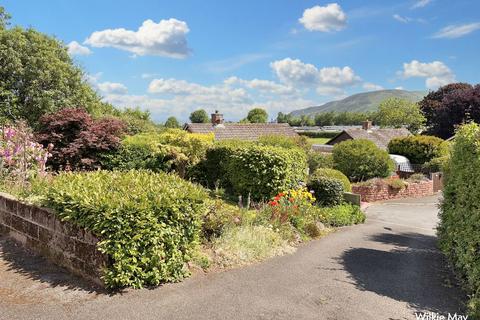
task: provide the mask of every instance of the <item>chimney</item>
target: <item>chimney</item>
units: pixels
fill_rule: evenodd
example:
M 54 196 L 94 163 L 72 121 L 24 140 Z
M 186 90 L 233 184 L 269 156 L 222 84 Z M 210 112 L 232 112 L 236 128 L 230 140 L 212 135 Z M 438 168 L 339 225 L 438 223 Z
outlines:
M 224 123 L 223 114 L 220 114 L 217 109 L 215 112 L 216 113 L 211 114 L 211 121 L 214 126 L 223 124 Z
M 371 130 L 372 128 L 372 121 L 367 120 L 363 122 L 362 125 L 362 129 L 365 130 Z

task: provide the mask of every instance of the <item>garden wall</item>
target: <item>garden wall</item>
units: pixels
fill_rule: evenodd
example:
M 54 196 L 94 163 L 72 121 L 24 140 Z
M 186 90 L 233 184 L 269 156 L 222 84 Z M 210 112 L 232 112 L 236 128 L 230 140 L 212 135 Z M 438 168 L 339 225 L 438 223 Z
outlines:
M 51 210 L 21 203 L 8 195 L 0 193 L 0 234 L 4 234 L 9 236 L 35 252 L 46 257 L 54 263 L 63 267 L 74 273 L 98 284 L 104 286 L 100 279 L 101 269 L 107 264 L 107 257 L 98 251 L 96 245 L 98 239 L 89 231 L 78 227 L 68 222 L 63 222 L 59 220 Z
M 401 198 L 414 197 L 420 197 L 434 195 L 433 184 L 432 180 L 415 183 L 409 183 L 405 188 L 401 189 L 395 189 L 386 184 L 382 184 L 369 186 L 359 185 L 352 185 L 352 193 L 359 194 L 361 195 L 361 201 L 366 202 L 370 202 Z

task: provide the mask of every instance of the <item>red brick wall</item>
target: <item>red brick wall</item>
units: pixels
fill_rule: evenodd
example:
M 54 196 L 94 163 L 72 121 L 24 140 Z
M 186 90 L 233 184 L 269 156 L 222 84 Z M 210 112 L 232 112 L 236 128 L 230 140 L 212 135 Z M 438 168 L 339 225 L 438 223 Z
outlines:
M 434 194 L 432 180 L 415 183 L 409 183 L 407 187 L 403 189 L 394 189 L 387 185 L 386 184 L 380 185 L 367 186 L 355 185 L 352 186 L 352 193 L 359 194 L 361 195 L 361 201 L 366 202 L 371 202 L 392 199 L 412 197 L 421 197 L 430 195 Z
M 61 222 L 51 210 L 30 205 L 24 204 L 5 194 L 0 194 L 0 234 L 8 235 L 28 248 L 46 257 L 54 263 L 66 268 L 70 271 L 100 285 L 104 285 L 100 279 L 102 269 L 107 263 L 107 257 L 98 251 L 96 245 L 98 239 L 89 231 L 78 227 L 68 222 Z

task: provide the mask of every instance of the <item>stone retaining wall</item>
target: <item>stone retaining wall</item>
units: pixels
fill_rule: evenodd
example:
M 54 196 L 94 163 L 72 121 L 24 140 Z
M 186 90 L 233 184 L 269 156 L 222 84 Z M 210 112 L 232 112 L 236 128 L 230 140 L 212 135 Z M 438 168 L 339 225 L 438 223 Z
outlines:
M 376 185 L 371 186 L 353 185 L 352 188 L 352 193 L 359 194 L 361 195 L 361 201 L 366 202 L 370 202 L 401 198 L 430 196 L 429 195 L 434 195 L 433 184 L 432 180 L 415 183 L 409 183 L 405 188 L 401 189 L 395 189 L 386 184 Z
M 35 252 L 47 258 L 56 264 L 66 268 L 73 273 L 83 277 L 102 286 L 104 286 L 100 278 L 103 267 L 107 265 L 108 258 L 97 250 L 96 244 L 99 240 L 89 231 L 78 227 L 68 222 L 61 222 L 51 210 L 21 203 L 8 195 L 0 193 L 0 233 L 9 236 Z

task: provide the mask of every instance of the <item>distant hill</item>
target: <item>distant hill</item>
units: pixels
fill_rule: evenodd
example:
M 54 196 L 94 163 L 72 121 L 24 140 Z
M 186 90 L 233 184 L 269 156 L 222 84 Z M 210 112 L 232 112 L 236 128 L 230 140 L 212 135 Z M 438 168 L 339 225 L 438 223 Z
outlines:
M 341 100 L 328 102 L 320 106 L 316 106 L 293 111 L 290 114 L 294 116 L 307 115 L 313 115 L 321 112 L 334 111 L 342 112 L 343 111 L 358 112 L 371 111 L 375 111 L 384 99 L 394 97 L 404 99 L 414 102 L 420 101 L 428 93 L 424 91 L 389 90 L 380 90 L 378 91 L 374 91 L 355 94 Z

